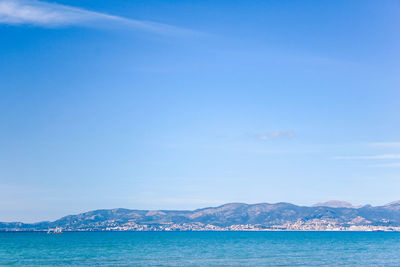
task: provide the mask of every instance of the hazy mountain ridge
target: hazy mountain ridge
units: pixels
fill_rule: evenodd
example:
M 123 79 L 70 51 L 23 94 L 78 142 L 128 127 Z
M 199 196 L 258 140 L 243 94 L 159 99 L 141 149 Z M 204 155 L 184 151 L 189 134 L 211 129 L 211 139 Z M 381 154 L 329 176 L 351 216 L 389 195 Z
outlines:
M 345 201 L 335 200 L 331 200 L 326 202 L 314 204 L 312 207 L 316 207 L 321 206 L 337 208 L 354 208 L 354 206 L 350 203 Z
M 319 204 L 311 207 L 305 206 L 299 206 L 288 203 L 277 203 L 273 204 L 265 203 L 254 204 L 236 203 L 231 203 L 216 207 L 211 207 L 199 209 L 191 211 L 185 210 L 146 210 L 112 209 L 95 210 L 75 215 L 69 215 L 52 222 L 42 222 L 30 224 L 26 224 L 18 222 L 0 223 L 0 230 L 6 231 L 15 230 L 45 230 L 50 228 L 59 227 L 71 230 L 100 230 L 109 227 L 116 227 L 130 225 L 172 225 L 193 224 L 212 225 L 220 227 L 225 227 L 235 225 L 257 225 L 268 226 L 290 224 L 295 224 L 299 222 L 306 223 L 310 222 L 315 223 L 326 223 L 345 226 L 350 225 L 400 226 L 400 202 L 398 201 L 381 206 L 374 207 L 370 205 L 366 205 L 361 207 L 331 207 Z

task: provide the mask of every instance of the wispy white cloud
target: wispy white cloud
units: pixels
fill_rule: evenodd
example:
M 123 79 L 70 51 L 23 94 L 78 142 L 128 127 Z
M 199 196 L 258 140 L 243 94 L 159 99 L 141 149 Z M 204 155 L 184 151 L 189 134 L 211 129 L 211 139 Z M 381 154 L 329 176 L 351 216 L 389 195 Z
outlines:
M 400 142 L 376 142 L 368 144 L 371 146 L 378 147 L 395 148 L 400 148 Z
M 366 160 L 371 163 L 376 161 L 376 164 L 369 164 L 366 166 L 370 167 L 391 168 L 396 168 L 400 167 L 400 162 L 392 162 L 400 159 L 400 154 L 388 154 L 359 155 L 345 156 L 339 156 L 333 157 L 333 159 L 340 160 Z M 400 142 L 374 142 L 372 143 L 363 144 L 370 147 L 374 147 L 376 151 L 376 149 L 389 151 L 392 150 L 396 151 L 400 146 Z
M 383 154 L 381 155 L 374 155 L 356 156 L 339 156 L 333 158 L 335 159 L 365 159 L 369 160 L 378 159 L 400 159 L 400 154 Z
M 264 140 L 280 138 L 293 138 L 296 136 L 294 132 L 292 131 L 275 131 L 270 133 L 261 135 L 257 135 L 257 138 L 260 140 Z
M 376 167 L 391 168 L 400 168 L 400 162 L 395 162 L 397 163 L 391 163 L 379 164 L 369 165 L 369 167 Z
M 130 19 L 98 12 L 91 11 L 83 9 L 59 4 L 33 0 L 0 0 L 0 23 L 12 25 L 31 25 L 45 27 L 57 27 L 74 25 L 96 27 L 122 26 L 165 34 L 180 34 L 184 33 L 194 34 L 194 31 L 183 29 L 165 24 L 139 20 Z

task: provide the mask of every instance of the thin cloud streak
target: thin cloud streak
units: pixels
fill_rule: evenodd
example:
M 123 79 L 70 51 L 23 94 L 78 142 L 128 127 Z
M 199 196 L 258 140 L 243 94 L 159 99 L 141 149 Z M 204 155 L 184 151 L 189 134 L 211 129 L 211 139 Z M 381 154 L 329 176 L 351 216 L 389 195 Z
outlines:
M 383 147 L 396 148 L 400 148 L 400 142 L 376 142 L 368 144 L 371 146 L 378 147 Z
M 44 27 L 80 26 L 99 27 L 121 26 L 164 34 L 198 34 L 197 32 L 172 26 L 165 24 L 139 20 L 130 19 L 111 15 L 68 6 L 64 5 L 33 0 L 5 0 L 0 2 L 0 23 L 12 25 L 30 25 Z
M 398 163 L 389 163 L 381 164 L 369 165 L 369 167 L 387 168 L 400 168 L 400 162 L 396 162 Z
M 378 159 L 400 159 L 400 154 L 385 154 L 381 155 L 377 155 L 359 156 L 342 156 L 334 157 L 334 159 L 341 159 L 345 160 L 350 159 L 348 160 L 357 159 L 365 159 L 369 160 Z
M 277 132 L 268 133 L 270 134 L 259 135 L 256 137 L 260 140 L 264 140 L 280 138 L 294 138 L 296 136 L 294 132 L 292 131 L 275 131 Z

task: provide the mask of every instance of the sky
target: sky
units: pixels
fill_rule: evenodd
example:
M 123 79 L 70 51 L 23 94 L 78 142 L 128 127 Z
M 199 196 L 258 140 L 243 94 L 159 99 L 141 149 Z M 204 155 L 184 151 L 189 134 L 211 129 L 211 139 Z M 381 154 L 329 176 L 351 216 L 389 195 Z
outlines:
M 57 219 L 65 215 L 106 208 L 153 209 L 193 209 L 233 202 L 258 203 L 288 202 L 300 205 L 308 205 L 333 199 L 348 201 L 355 205 L 365 204 L 380 205 L 399 199 L 400 177 L 400 3 L 396 1 L 296 1 L 290 0 L 270 1 L 74 0 L 39 1 L 23 0 L 0 0 L 0 221 L 17 221 L 32 222 Z

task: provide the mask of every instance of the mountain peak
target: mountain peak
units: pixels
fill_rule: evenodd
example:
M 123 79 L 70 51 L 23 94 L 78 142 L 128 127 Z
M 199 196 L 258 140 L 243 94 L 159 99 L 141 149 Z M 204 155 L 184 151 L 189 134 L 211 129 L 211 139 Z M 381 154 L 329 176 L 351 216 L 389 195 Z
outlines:
M 345 201 L 335 200 L 330 200 L 330 201 L 319 203 L 315 203 L 317 204 L 312 205 L 312 207 L 316 207 L 321 206 L 335 208 L 354 208 L 354 206 L 350 203 Z
M 400 200 L 396 201 L 394 201 L 386 204 L 383 206 L 395 206 L 400 205 Z

